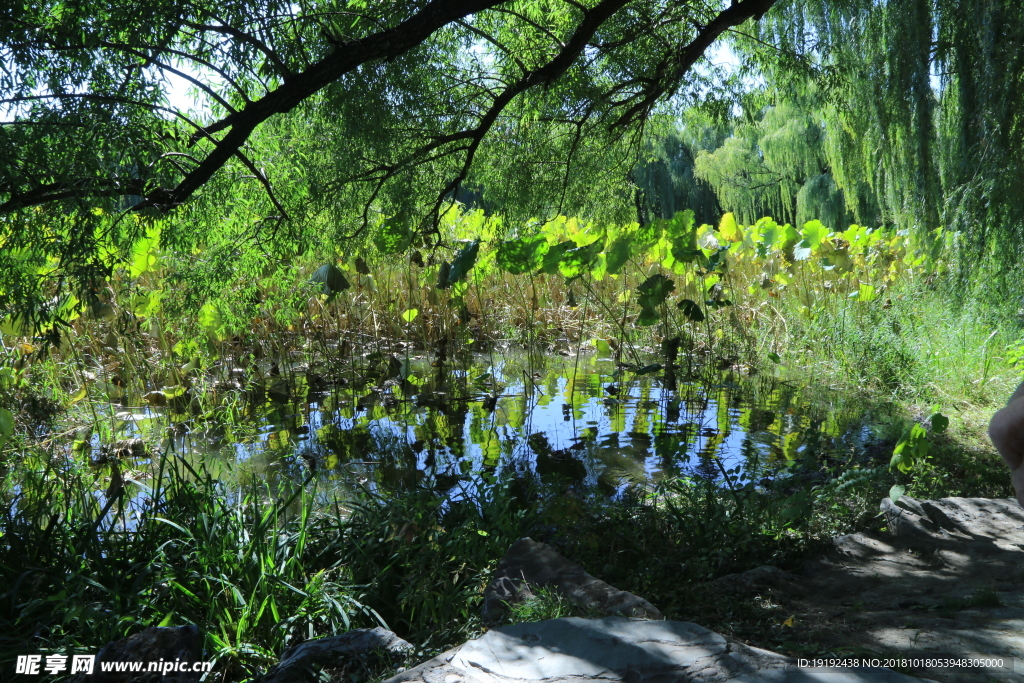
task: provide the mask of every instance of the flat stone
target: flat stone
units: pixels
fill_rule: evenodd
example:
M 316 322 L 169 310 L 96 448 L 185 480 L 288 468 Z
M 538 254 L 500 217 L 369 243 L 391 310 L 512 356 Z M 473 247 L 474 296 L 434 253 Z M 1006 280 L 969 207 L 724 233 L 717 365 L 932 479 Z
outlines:
M 492 580 L 485 590 L 482 615 L 486 624 L 499 624 L 507 612 L 506 603 L 514 604 L 532 596 L 530 587 L 545 586 L 553 588 L 579 607 L 605 615 L 616 615 L 640 618 L 662 619 L 661 612 L 645 599 L 618 589 L 589 574 L 579 565 L 570 561 L 546 544 L 523 538 L 512 545 L 500 562 Z
M 279 662 L 260 679 L 262 683 L 312 683 L 319 680 L 318 672 L 327 667 L 338 667 L 355 660 L 365 660 L 369 657 L 398 659 L 415 649 L 391 631 L 378 627 L 371 629 L 356 629 L 337 636 L 320 638 L 303 642 L 287 650 Z
M 807 564 L 799 581 L 772 581 L 767 594 L 781 613 L 794 616 L 796 624 L 813 627 L 822 650 L 862 651 L 884 656 L 915 658 L 979 658 L 1003 661 L 1001 668 L 920 668 L 914 672 L 945 683 L 984 683 L 1024 680 L 1024 551 L 1024 509 L 1014 499 L 947 498 L 925 501 L 904 496 L 895 503 L 886 497 L 880 504 L 889 532 L 874 530 L 834 538 L 831 551 Z
M 195 663 L 201 661 L 202 638 L 196 626 L 189 625 L 178 627 L 150 627 L 121 640 L 111 642 L 102 647 L 96 656 L 93 675 L 79 674 L 70 679 L 72 683 L 192 683 L 199 680 L 201 674 L 197 672 L 168 672 L 167 676 L 159 672 L 103 672 L 101 664 L 105 662 L 142 662 L 147 668 L 151 662 L 173 662 L 178 661 Z
M 451 662 L 457 667 L 523 680 L 544 680 L 578 676 L 597 678 L 615 678 L 614 672 L 635 669 L 647 674 L 691 668 L 697 661 L 723 653 L 728 645 L 722 636 L 691 623 L 662 621 L 640 622 L 617 617 L 596 620 L 568 618 L 520 624 L 490 631 L 478 640 L 467 643 Z
M 799 669 L 793 659 L 736 643 L 707 629 L 688 622 L 633 620 L 616 616 L 599 619 L 565 618 L 498 628 L 424 664 L 389 679 L 386 683 L 535 683 L 750 683 L 759 682 L 782 683 L 909 683 L 921 680 L 886 669 Z

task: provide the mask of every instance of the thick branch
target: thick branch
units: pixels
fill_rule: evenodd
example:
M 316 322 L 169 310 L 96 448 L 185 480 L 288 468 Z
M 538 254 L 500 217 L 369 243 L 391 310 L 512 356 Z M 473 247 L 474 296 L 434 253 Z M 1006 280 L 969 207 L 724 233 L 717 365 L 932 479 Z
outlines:
M 303 101 L 342 76 L 364 63 L 380 59 L 391 59 L 419 45 L 438 29 L 465 16 L 499 4 L 502 0 L 433 0 L 417 14 L 391 29 L 340 46 L 332 53 L 304 71 L 286 79 L 282 86 L 239 111 L 206 128 L 207 134 L 231 128 L 198 168 L 192 170 L 175 188 L 154 192 L 135 208 L 159 207 L 166 208 L 182 203 L 207 182 L 242 146 L 257 126 L 275 114 L 286 113 Z
M 740 2 L 734 1 L 729 8 L 721 12 L 706 26 L 698 27 L 698 35 L 677 53 L 663 60 L 657 67 L 652 86 L 645 89 L 642 97 L 631 106 L 615 123 L 615 127 L 624 127 L 645 116 L 653 107 L 657 100 L 666 94 L 676 90 L 683 77 L 710 46 L 722 33 L 752 18 L 758 20 L 775 4 L 776 0 L 744 0 Z
M 37 187 L 23 193 L 16 193 L 7 201 L 0 205 L 0 214 L 8 213 L 21 209 L 61 200 L 90 196 L 101 196 L 105 197 L 143 195 L 144 189 L 141 181 L 135 179 L 125 180 L 118 179 L 101 181 L 91 178 L 73 182 L 58 182 Z

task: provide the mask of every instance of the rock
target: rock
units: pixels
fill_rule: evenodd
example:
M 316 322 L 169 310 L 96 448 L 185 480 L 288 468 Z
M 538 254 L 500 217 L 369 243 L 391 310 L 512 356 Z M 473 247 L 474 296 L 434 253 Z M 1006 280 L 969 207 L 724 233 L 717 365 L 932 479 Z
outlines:
M 356 629 L 337 636 L 321 638 L 304 642 L 287 650 L 279 662 L 259 679 L 260 683 L 306 683 L 320 680 L 318 673 L 325 668 L 340 668 L 357 661 L 366 663 L 369 658 L 376 657 L 392 663 L 412 652 L 413 646 L 388 630 L 379 627 L 372 629 Z
M 532 597 L 531 586 L 550 586 L 579 607 L 606 615 L 617 615 L 658 620 L 662 618 L 661 612 L 645 599 L 615 588 L 585 572 L 582 567 L 568 560 L 546 544 L 523 538 L 512 545 L 500 562 L 494 577 L 485 590 L 482 613 L 485 624 L 496 624 L 501 622 L 507 611 L 506 603 L 513 604 Z
M 831 551 L 808 562 L 799 580 L 765 582 L 757 587 L 763 599 L 770 600 L 782 618 L 793 616 L 797 629 L 813 629 L 815 645 L 822 651 L 872 652 L 875 656 L 910 658 L 922 661 L 938 658 L 978 658 L 998 664 L 990 667 L 920 667 L 912 672 L 946 683 L 1022 681 L 1020 663 L 1024 658 L 1024 517 L 1024 509 L 1014 499 L 947 498 L 936 500 L 920 500 L 904 496 L 895 503 L 887 498 L 880 504 L 889 531 L 871 530 L 833 538 Z
M 71 679 L 72 683 L 189 683 L 200 680 L 201 672 L 169 672 L 165 675 L 160 672 L 102 672 L 101 662 L 142 662 L 147 669 L 151 662 L 183 662 L 196 663 L 201 661 L 202 640 L 198 629 L 193 625 L 178 627 L 151 627 L 124 639 L 108 643 L 97 654 L 92 675 L 79 674 Z
M 1009 542 L 1024 542 L 1024 509 L 1013 499 L 950 498 L 935 500 L 918 500 L 904 496 L 895 505 L 889 497 L 883 500 L 880 507 L 894 536 L 920 539 L 929 542 L 959 538 L 965 541 L 982 537 L 996 537 Z
M 540 683 L 675 683 L 759 682 L 772 683 L 909 683 L 920 680 L 885 669 L 798 669 L 795 661 L 777 654 L 735 643 L 698 625 L 686 622 L 633 620 L 616 616 L 599 619 L 563 618 L 494 629 L 475 640 L 389 679 L 384 683 Z

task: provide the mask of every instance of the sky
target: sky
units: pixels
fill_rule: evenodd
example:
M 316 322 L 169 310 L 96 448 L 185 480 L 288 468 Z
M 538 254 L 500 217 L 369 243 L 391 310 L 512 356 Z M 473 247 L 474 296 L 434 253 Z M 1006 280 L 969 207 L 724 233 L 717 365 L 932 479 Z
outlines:
M 170 108 L 183 112 L 205 112 L 209 110 L 208 102 L 209 98 L 203 93 L 197 92 L 193 84 L 175 74 L 165 73 L 166 88 L 165 92 Z M 718 41 L 710 47 L 707 55 L 712 64 L 729 68 L 738 68 L 739 60 L 725 41 Z M 184 72 L 195 78 L 215 87 L 220 83 L 220 79 L 211 73 L 193 69 L 186 63 L 175 63 L 174 68 Z

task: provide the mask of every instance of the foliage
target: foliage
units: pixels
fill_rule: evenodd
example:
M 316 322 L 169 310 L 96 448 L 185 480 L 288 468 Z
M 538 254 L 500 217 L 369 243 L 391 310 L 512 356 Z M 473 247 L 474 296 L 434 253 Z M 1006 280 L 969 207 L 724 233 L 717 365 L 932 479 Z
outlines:
M 762 16 L 776 0 L 744 0 L 721 9 L 690 1 L 625 0 L 508 2 L 500 0 L 366 3 L 362 0 L 240 3 L 226 7 L 209 3 L 108 6 L 93 2 L 70 4 L 53 1 L 20 6 L 0 19 L 0 41 L 7 67 L 0 72 L 0 141 L 16 153 L 0 165 L 1 308 L 51 323 L 56 313 L 46 301 L 69 282 L 83 301 L 112 275 L 108 251 L 123 259 L 147 227 L 130 219 L 175 211 L 163 239 L 184 254 L 201 247 L 226 219 L 253 241 L 274 243 L 263 255 L 272 257 L 300 233 L 303 241 L 320 239 L 327 220 L 334 238 L 373 231 L 384 251 L 403 249 L 414 235 L 429 239 L 461 186 L 479 186 L 506 214 L 619 213 L 632 204 L 633 192 L 620 181 L 631 171 L 644 122 L 660 103 L 680 92 L 697 91 L 714 80 L 691 69 L 725 30 Z M 197 112 L 165 100 L 168 78 L 188 81 L 198 98 Z M 49 277 L 36 282 L 41 267 Z
M 894 449 L 890 467 L 896 468 L 905 473 L 912 470 L 916 462 L 929 456 L 930 446 L 928 439 L 928 431 L 919 423 L 915 422 L 899 441 Z M 938 434 L 943 433 L 949 425 L 949 418 L 942 415 L 936 408 L 929 419 L 932 434 Z
M 257 486 L 231 491 L 205 471 L 197 472 L 175 456 L 165 455 L 150 473 L 130 472 L 128 462 L 109 464 L 111 484 L 105 497 L 95 497 L 96 475 L 69 458 L 61 470 L 32 459 L 21 462 L 18 479 L 7 479 L 2 492 L 0 554 L 4 666 L 13 666 L 13 655 L 30 651 L 66 653 L 73 651 L 95 652 L 103 645 L 147 626 L 196 624 L 205 636 L 205 650 L 229 679 L 249 674 L 275 660 L 291 642 L 348 629 L 351 624 L 373 625 L 381 619 L 358 601 L 360 593 L 337 562 L 313 571 L 306 557 L 312 497 L 298 489 L 279 499 Z
M 755 27 L 754 41 L 739 36 L 736 45 L 745 62 L 790 99 L 818 90 L 828 168 L 852 208 L 852 197 L 873 197 L 885 223 L 922 230 L 942 225 L 962 235 L 964 249 L 960 255 L 964 276 L 980 264 L 977 257 L 988 252 L 1004 269 L 1017 267 L 1012 256 L 1022 245 L 1021 225 L 1011 213 L 1012 197 L 1024 171 L 1016 151 L 1020 146 L 1023 89 L 1020 80 L 1002 75 L 1015 72 L 1021 56 L 1015 48 L 1024 30 L 1024 14 L 1018 4 L 1007 2 L 865 2 L 789 2 Z M 776 46 L 794 59 L 779 59 L 758 40 Z

